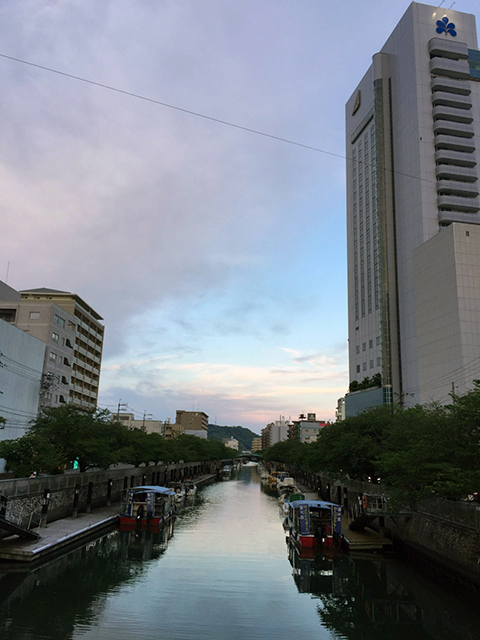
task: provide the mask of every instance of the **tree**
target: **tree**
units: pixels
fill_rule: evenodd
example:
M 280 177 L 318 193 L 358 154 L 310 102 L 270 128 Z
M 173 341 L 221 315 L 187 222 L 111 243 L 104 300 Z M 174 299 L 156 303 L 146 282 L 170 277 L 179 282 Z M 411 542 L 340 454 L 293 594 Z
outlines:
M 69 404 L 61 406 L 44 408 L 38 417 L 32 422 L 29 434 L 42 436 L 51 442 L 58 456 L 59 466 L 64 466 L 77 461 L 81 473 L 91 467 L 97 467 L 105 469 L 118 461 L 118 449 L 122 446 L 127 428 L 119 423 L 111 421 L 111 413 L 105 410 L 101 410 L 94 413 L 83 411 Z

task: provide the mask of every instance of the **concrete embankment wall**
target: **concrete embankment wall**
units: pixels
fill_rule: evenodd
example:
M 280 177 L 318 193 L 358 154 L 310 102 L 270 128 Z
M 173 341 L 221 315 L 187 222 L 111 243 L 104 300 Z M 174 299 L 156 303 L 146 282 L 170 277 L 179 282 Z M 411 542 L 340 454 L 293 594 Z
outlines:
M 387 536 L 409 553 L 420 556 L 433 568 L 440 566 L 454 577 L 468 581 L 480 586 L 480 503 L 456 502 L 439 499 L 424 500 L 413 509 L 390 508 L 388 490 L 381 485 L 366 482 L 333 479 L 325 474 L 313 474 L 296 469 L 289 470 L 304 484 L 317 491 L 320 498 L 340 504 L 350 514 L 361 508 L 364 496 L 367 505 L 374 504 L 384 515 L 372 522 L 371 527 L 376 528 L 382 526 Z
M 0 495 L 7 497 L 6 510 L 6 517 L 27 528 L 39 523 L 43 510 L 47 522 L 70 516 L 76 511 L 88 511 L 93 508 L 120 501 L 126 489 L 134 486 L 147 485 L 165 485 L 172 481 L 212 474 L 216 473 L 217 466 L 216 462 L 195 462 L 191 463 L 164 464 L 140 467 L 120 466 L 103 471 L 96 470 L 83 473 L 68 472 L 58 475 L 0 480 Z

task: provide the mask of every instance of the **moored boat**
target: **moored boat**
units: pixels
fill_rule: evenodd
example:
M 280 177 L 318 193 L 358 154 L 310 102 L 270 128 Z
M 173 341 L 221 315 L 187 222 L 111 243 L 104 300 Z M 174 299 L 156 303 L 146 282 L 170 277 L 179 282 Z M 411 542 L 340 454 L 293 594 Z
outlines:
M 124 503 L 120 515 L 120 528 L 125 530 L 134 527 L 158 529 L 162 527 L 174 518 L 175 506 L 175 492 L 166 487 L 156 486 L 140 486 L 127 489 Z
M 196 495 L 197 491 L 197 486 L 194 482 L 190 480 L 186 480 L 184 483 L 185 494 L 187 497 L 191 497 Z
M 186 493 L 184 484 L 181 482 L 176 481 L 178 482 L 173 482 L 169 483 L 168 488 L 172 490 L 174 492 L 175 496 L 175 501 L 178 503 L 182 501 L 185 497 Z
M 311 549 L 322 546 L 332 548 L 339 545 L 342 537 L 341 528 L 341 520 L 342 506 L 333 503 L 315 500 L 297 500 L 289 502 L 286 524 L 290 541 L 302 550 Z

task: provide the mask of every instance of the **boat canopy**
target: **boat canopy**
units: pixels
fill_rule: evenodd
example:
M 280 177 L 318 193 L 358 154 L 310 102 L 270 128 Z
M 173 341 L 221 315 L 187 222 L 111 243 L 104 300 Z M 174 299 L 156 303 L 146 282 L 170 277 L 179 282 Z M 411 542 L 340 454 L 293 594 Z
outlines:
M 134 493 L 140 493 L 149 492 L 167 495 L 176 493 L 171 489 L 166 487 L 156 486 L 141 486 L 137 487 L 133 487 L 127 490 L 128 491 Z
M 333 507 L 337 507 L 341 506 L 334 503 L 322 501 L 310 500 L 298 500 L 288 503 L 294 508 L 298 508 L 304 505 L 310 507 L 318 508 L 323 509 L 330 509 Z

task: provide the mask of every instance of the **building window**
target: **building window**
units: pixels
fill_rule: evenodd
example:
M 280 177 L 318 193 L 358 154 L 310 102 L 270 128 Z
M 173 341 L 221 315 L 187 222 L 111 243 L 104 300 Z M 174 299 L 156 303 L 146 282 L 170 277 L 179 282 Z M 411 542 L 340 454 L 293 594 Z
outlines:
M 372 339 L 370 340 L 369 341 L 369 348 L 373 348 L 373 339 Z
M 61 317 L 56 314 L 54 314 L 54 323 L 62 327 L 65 327 L 65 320 Z
M 357 365 L 356 369 L 357 373 L 360 373 L 360 365 Z
M 57 354 L 53 352 L 50 352 L 49 355 L 49 359 L 54 362 L 56 362 L 57 356 Z
M 377 366 L 381 366 L 381 357 L 378 357 L 377 360 Z
M 376 338 L 376 344 L 377 346 L 380 345 L 381 339 L 380 335 L 379 337 L 378 335 Z
M 365 361 L 362 366 L 363 371 L 366 371 L 367 367 L 367 363 Z
M 52 332 L 52 340 L 56 342 L 59 342 L 59 338 L 60 338 L 59 334 L 55 333 L 57 332 Z
M 356 347 L 356 354 L 359 354 L 360 352 L 360 347 L 358 344 Z
M 29 314 L 29 318 L 32 319 L 36 319 L 40 318 L 40 312 L 36 311 L 31 311 Z
M 366 350 L 366 345 L 365 341 L 362 345 L 362 351 L 365 352 Z
M 374 365 L 374 361 L 375 360 L 371 359 L 369 364 L 369 368 L 372 369 L 373 369 Z

